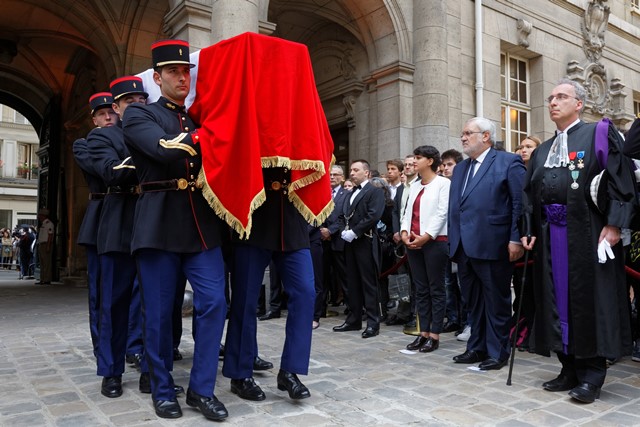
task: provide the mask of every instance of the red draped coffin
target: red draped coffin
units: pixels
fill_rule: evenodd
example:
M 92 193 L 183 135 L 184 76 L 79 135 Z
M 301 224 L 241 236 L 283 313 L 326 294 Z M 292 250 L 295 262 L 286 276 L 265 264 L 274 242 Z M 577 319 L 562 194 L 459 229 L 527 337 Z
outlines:
M 252 33 L 246 33 L 221 42 L 200 51 L 195 100 L 188 113 L 201 127 L 198 133 L 202 150 L 203 170 L 199 179 L 204 184 L 203 193 L 216 213 L 243 237 L 248 237 L 251 230 L 251 214 L 266 200 L 261 168 L 286 167 L 291 169 L 291 181 L 288 194 L 289 199 L 309 223 L 319 226 L 333 209 L 328 171 L 332 162 L 333 144 L 316 88 L 307 46 L 281 39 Z

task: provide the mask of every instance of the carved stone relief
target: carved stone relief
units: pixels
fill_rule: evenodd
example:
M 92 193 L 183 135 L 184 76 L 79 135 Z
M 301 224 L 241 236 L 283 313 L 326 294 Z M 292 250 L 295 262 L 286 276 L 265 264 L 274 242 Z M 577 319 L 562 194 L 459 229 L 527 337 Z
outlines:
M 524 47 L 528 47 L 529 45 L 528 37 L 531 32 L 532 28 L 532 24 L 524 19 L 517 19 L 518 40 L 518 44 Z
M 626 94 L 623 90 L 625 86 L 617 77 L 609 80 L 605 65 L 600 62 L 605 44 L 605 34 L 607 30 L 610 11 L 609 6 L 605 4 L 608 0 L 589 0 L 581 26 L 583 38 L 583 50 L 587 59 L 583 61 L 573 60 L 569 62 L 567 68 L 568 78 L 580 83 L 585 87 L 587 94 L 584 111 L 595 116 L 609 116 L 618 127 L 622 127 L 627 123 L 633 120 L 633 116 L 624 112 L 624 101 Z

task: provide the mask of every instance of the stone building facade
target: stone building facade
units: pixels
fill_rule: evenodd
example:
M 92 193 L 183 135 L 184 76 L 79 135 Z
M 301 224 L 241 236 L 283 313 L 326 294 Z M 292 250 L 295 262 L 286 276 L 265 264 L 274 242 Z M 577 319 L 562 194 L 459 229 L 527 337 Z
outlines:
M 81 2 L 70 0 L 5 0 L 2 11 L 11 18 L 0 25 L 0 102 L 18 109 L 40 132 L 39 204 L 55 212 L 63 242 L 58 249 L 58 258 L 71 274 L 83 265 L 82 253 L 73 242 L 86 205 L 87 190 L 71 153 L 72 142 L 90 131 L 87 101 L 92 92 L 105 90 L 113 78 L 142 71 L 150 66 L 150 43 L 161 38 L 188 39 L 194 48 L 201 48 L 249 30 L 302 43 L 309 47 L 319 93 L 335 140 L 337 161 L 345 165 L 355 158 L 364 158 L 382 170 L 387 159 L 403 157 L 419 145 L 431 144 L 441 149 L 460 148 L 459 135 L 465 120 L 479 114 L 494 120 L 502 129 L 501 138 L 511 151 L 527 133 L 548 139 L 554 130 L 543 101 L 559 78 L 567 76 L 586 84 L 590 94 L 585 119 L 595 120 L 605 114 L 625 129 L 640 107 L 640 11 L 637 0 L 89 0 Z

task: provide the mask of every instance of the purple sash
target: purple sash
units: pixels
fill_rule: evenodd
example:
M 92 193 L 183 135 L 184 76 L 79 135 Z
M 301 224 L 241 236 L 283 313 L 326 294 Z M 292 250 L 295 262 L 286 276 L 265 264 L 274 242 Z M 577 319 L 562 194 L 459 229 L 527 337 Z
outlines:
M 550 226 L 550 240 L 552 272 L 553 278 L 557 309 L 559 317 L 561 329 L 563 348 L 564 353 L 568 355 L 569 331 L 568 283 L 568 252 L 567 223 L 566 219 L 567 213 L 567 209 L 565 205 L 555 204 L 544 205 L 547 220 Z

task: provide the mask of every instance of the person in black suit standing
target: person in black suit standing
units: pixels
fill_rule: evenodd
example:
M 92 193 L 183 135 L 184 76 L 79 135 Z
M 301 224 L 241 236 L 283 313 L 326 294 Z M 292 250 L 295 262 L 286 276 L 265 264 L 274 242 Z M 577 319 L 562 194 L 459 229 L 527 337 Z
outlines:
M 343 324 L 332 329 L 336 332 L 361 330 L 362 318 L 362 307 L 366 308 L 367 326 L 362 334 L 362 338 L 369 338 L 378 335 L 381 314 L 377 286 L 380 264 L 379 245 L 376 226 L 383 214 L 385 207 L 385 197 L 382 189 L 369 185 L 369 178 L 370 166 L 366 160 L 356 160 L 351 164 L 350 175 L 351 179 L 356 185 L 350 197 L 344 200 L 342 213 L 343 229 L 340 236 L 345 242 L 345 262 L 349 267 L 347 271 L 349 301 L 348 306 L 350 312 Z
M 483 370 L 499 369 L 507 363 L 509 356 L 509 324 L 511 317 L 511 279 L 514 262 L 523 255 L 523 249 L 517 224 L 522 212 L 522 193 L 525 168 L 520 156 L 492 148 L 496 138 L 496 128 L 493 122 L 480 116 L 469 120 L 465 123 L 461 137 L 463 152 L 469 157 L 454 169 L 449 200 L 448 234 L 451 260 L 458 263 L 458 271 L 464 304 L 469 308 L 471 334 L 464 353 L 453 358 L 456 363 L 480 363 L 479 368 Z
M 341 228 L 339 218 L 342 212 L 342 207 L 345 199 L 350 192 L 344 189 L 341 184 L 344 179 L 344 172 L 341 166 L 335 164 L 330 171 L 332 191 L 332 196 L 335 206 L 332 212 L 320 229 L 321 238 L 323 242 L 324 274 L 324 295 L 317 295 L 313 326 L 314 330 L 319 324 L 319 320 L 326 308 L 324 301 L 326 297 L 326 291 L 330 292 L 333 303 L 337 305 L 340 303 L 339 295 L 342 294 L 342 298 L 346 304 L 347 298 L 346 267 L 344 257 L 344 242 L 340 235 L 343 228 Z

